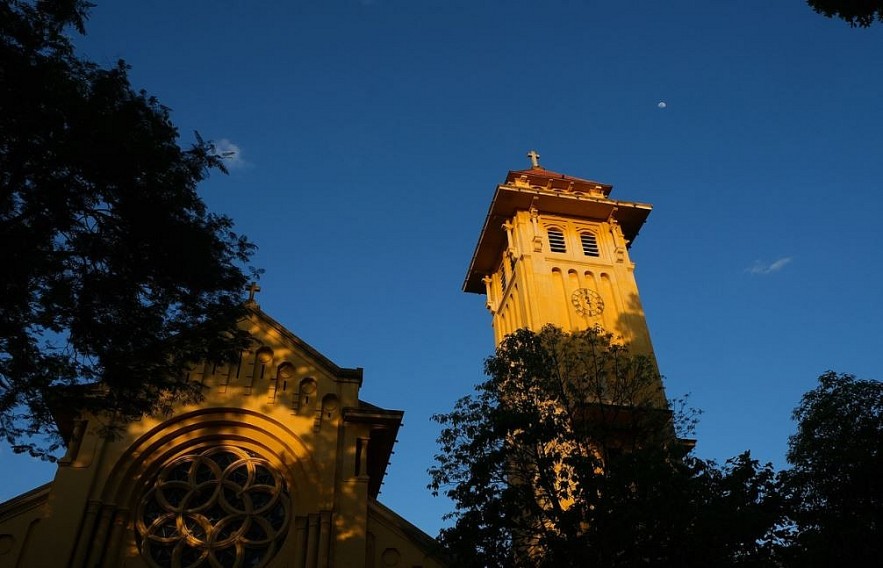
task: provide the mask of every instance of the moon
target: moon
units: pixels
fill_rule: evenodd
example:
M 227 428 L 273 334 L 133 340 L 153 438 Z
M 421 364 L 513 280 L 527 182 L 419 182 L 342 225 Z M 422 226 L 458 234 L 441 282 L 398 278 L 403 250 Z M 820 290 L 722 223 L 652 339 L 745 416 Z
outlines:
M 658 108 L 663 109 L 667 107 L 667 106 L 666 102 L 662 101 L 660 101 L 657 105 Z

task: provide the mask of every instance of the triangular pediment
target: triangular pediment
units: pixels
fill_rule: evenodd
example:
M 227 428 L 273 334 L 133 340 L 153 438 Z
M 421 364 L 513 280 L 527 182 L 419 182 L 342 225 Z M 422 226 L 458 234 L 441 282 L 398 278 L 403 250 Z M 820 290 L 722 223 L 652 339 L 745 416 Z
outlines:
M 338 398 L 347 398 L 344 403 L 349 406 L 357 405 L 357 399 L 346 395 L 356 395 L 362 382 L 362 368 L 342 368 L 252 303 L 247 317 L 240 321 L 239 326 L 248 332 L 252 339 L 252 344 L 230 363 L 218 364 L 206 362 L 194 365 L 190 373 L 190 379 L 204 384 L 207 404 L 229 404 L 231 396 L 241 400 L 251 397 L 267 397 L 270 404 L 290 404 L 295 411 L 303 402 L 310 402 L 309 395 L 313 392 L 335 393 Z M 307 398 L 299 400 L 300 394 Z
M 293 333 L 254 304 L 250 304 L 249 308 L 250 316 L 241 322 L 240 326 L 247 330 L 257 342 L 266 347 L 279 347 L 285 352 L 289 351 L 300 355 L 302 359 L 307 360 L 314 366 L 323 370 L 327 373 L 345 380 L 357 380 L 361 386 L 363 369 L 340 367 L 301 338 Z
M 107 417 L 82 414 L 71 420 L 67 455 L 61 459 L 55 481 L 0 505 L 0 534 L 7 534 L 13 544 L 13 558 L 24 558 L 24 565 L 52 565 L 55 557 L 64 559 L 65 565 L 161 565 L 176 549 L 164 535 L 180 538 L 184 521 L 195 518 L 208 528 L 200 534 L 187 533 L 192 553 L 238 554 L 244 547 L 198 540 L 246 514 L 263 533 L 262 544 L 249 547 L 251 557 L 270 561 L 265 565 L 360 566 L 377 553 L 385 559 L 397 554 L 410 565 L 440 566 L 431 540 L 414 527 L 376 503 L 404 412 L 385 409 L 358 399 L 363 369 L 339 366 L 253 304 L 239 325 L 250 334 L 253 343 L 229 363 L 200 362 L 192 367 L 188 378 L 203 385 L 205 398 L 198 403 L 179 403 L 169 415 L 148 416 L 123 424 L 117 436 L 104 435 Z M 199 505 L 184 511 L 168 499 L 202 500 Z M 246 559 L 237 557 L 235 565 L 244 565 Z M 52 541 L 53 553 L 44 545 Z

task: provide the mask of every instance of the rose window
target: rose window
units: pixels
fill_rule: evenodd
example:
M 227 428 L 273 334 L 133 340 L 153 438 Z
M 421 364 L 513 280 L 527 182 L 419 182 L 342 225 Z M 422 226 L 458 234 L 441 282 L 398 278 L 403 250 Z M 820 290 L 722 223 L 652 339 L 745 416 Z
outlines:
M 180 457 L 163 466 L 141 501 L 137 518 L 137 528 L 142 553 L 153 566 L 165 568 L 215 567 L 234 568 L 263 566 L 277 551 L 284 538 L 290 514 L 290 499 L 284 479 L 270 463 L 245 450 L 227 446 L 208 449 L 198 453 Z

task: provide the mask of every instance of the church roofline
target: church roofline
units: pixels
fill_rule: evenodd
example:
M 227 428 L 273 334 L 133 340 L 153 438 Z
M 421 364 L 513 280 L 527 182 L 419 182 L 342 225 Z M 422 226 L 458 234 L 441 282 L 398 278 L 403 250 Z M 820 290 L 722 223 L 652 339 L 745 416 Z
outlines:
M 384 522 L 387 526 L 401 533 L 414 543 L 421 547 L 423 551 L 427 556 L 438 559 L 447 564 L 451 562 L 447 551 L 440 542 L 376 499 L 370 499 L 368 503 L 370 513 L 374 515 L 376 520 Z
M 532 186 L 543 187 L 549 189 L 579 191 L 587 193 L 592 192 L 600 192 L 606 197 L 613 189 L 612 185 L 576 177 L 548 170 L 540 166 L 523 170 L 509 170 L 504 184 L 515 184 L 516 180 L 523 181 Z
M 504 184 L 497 186 L 463 284 L 462 291 L 482 294 L 486 292 L 482 279 L 496 270 L 501 260 L 501 254 L 506 245 L 506 238 L 502 225 L 518 211 L 528 211 L 534 206 L 540 214 L 562 215 L 578 219 L 605 221 L 612 218 L 618 222 L 629 245 L 633 242 L 652 209 L 651 204 L 613 200 L 606 197 L 613 186 L 575 178 L 538 168 L 529 170 L 510 171 Z M 569 189 L 557 186 L 554 180 L 567 181 Z M 553 184 L 538 185 L 531 182 L 553 179 Z M 574 182 L 571 188 L 570 181 Z
M 47 502 L 49 494 L 53 484 L 52 481 L 44 484 L 12 498 L 4 502 L 0 503 L 0 523 L 34 508 L 41 506 Z
M 333 376 L 339 380 L 356 382 L 361 388 L 363 380 L 363 367 L 353 368 L 340 367 L 302 339 L 294 334 L 262 310 L 253 300 L 245 304 L 250 317 L 256 318 L 274 329 L 286 340 L 292 343 L 310 357 L 319 365 L 324 368 Z M 75 420 L 81 411 L 62 402 L 62 397 L 49 398 L 49 408 L 65 446 L 69 443 L 75 426 Z M 105 387 L 99 382 L 60 387 L 56 390 L 81 391 L 81 396 L 92 396 L 99 397 L 103 396 Z
M 284 326 L 266 313 L 255 302 L 251 302 L 246 305 L 250 312 L 256 317 L 262 320 L 276 330 L 283 337 L 287 340 L 293 343 L 336 377 L 344 379 L 356 380 L 361 388 L 363 379 L 363 368 L 359 367 L 355 368 L 340 367 L 302 339 L 290 331 Z

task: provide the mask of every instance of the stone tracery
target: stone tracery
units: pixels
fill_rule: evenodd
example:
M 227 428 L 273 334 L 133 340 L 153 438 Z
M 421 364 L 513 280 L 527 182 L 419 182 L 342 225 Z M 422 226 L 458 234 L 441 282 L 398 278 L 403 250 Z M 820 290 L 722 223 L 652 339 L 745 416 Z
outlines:
M 218 446 L 176 458 L 162 467 L 141 498 L 136 524 L 142 553 L 154 567 L 188 568 L 202 566 L 224 567 L 263 566 L 275 553 L 283 541 L 290 518 L 290 499 L 286 482 L 275 467 L 252 452 L 230 446 Z

